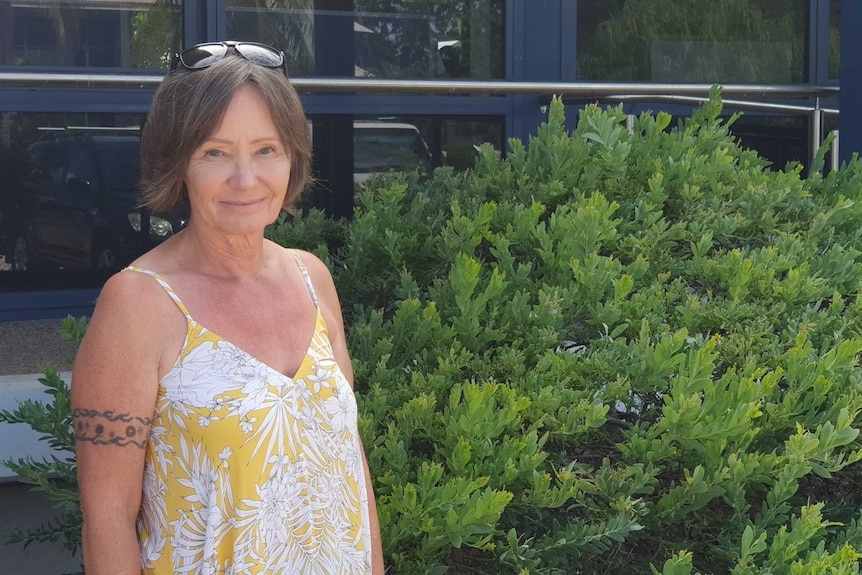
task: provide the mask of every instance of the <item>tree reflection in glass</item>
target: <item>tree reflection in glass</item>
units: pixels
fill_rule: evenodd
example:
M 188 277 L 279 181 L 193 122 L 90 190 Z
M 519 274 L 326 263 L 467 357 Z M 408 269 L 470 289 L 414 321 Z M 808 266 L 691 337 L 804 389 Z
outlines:
M 714 0 L 710 2 L 699 0 L 582 0 L 578 6 L 578 76 L 580 80 L 634 82 L 762 83 L 788 84 L 805 82 L 807 78 L 807 52 L 809 17 L 809 0 Z

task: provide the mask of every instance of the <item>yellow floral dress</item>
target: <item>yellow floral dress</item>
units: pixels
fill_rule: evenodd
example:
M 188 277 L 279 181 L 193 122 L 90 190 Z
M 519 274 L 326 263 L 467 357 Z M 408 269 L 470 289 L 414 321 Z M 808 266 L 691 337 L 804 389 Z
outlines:
M 143 574 L 366 574 L 371 572 L 371 547 L 367 497 L 357 425 L 357 407 L 351 387 L 333 357 L 323 317 L 318 307 L 315 332 L 298 372 L 291 379 L 196 322 L 167 283 L 152 271 L 131 267 L 126 269 L 151 275 L 165 289 L 187 319 L 187 337 L 175 365 L 161 381 L 146 456 L 138 528 Z M 318 304 L 309 275 L 298 255 L 294 253 L 316 308 Z

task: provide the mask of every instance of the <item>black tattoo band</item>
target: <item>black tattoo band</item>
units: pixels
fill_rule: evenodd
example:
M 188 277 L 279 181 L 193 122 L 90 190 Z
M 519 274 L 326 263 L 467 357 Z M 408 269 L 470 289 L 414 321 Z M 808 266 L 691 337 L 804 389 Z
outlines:
M 72 412 L 75 434 L 75 440 L 100 445 L 134 446 L 142 449 L 146 447 L 152 419 L 133 416 L 126 414 L 116 414 L 112 411 L 101 411 L 77 408 Z

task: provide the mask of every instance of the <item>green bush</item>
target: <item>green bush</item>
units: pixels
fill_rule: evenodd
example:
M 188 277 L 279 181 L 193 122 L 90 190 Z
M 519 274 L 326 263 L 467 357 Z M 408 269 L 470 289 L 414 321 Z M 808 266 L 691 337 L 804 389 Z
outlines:
M 46 367 L 39 381 L 50 401 L 44 402 L 28 400 L 21 403 L 12 411 L 0 410 L 0 423 L 23 424 L 29 425 L 57 454 L 46 460 L 38 461 L 30 457 L 1 462 L 19 477 L 20 481 L 33 486 L 31 491 L 38 493 L 54 503 L 54 508 L 58 510 L 57 518 L 32 529 L 17 529 L 8 534 L 8 542 L 13 543 L 23 543 L 25 548 L 33 543 L 59 542 L 74 555 L 80 549 L 82 516 L 77 486 L 77 470 L 74 458 L 74 437 L 71 418 L 69 386 L 52 367 Z M 76 319 L 69 317 L 61 322 L 59 334 L 65 340 L 80 343 L 86 329 L 86 318 Z
M 857 160 L 824 178 L 821 155 L 804 181 L 797 165 L 777 173 L 730 137 L 717 92 L 708 104 L 672 128 L 668 114 L 642 115 L 628 133 L 620 109 L 584 108 L 574 133 L 565 132 L 563 105 L 553 101 L 548 121 L 527 146 L 515 140 L 505 160 L 484 147 L 470 172 L 438 169 L 430 179 L 383 177 L 363 193 L 353 222 L 330 222 L 315 213 L 280 222 L 268 232 L 275 241 L 316 251 L 330 263 L 342 298 L 360 402 L 360 424 L 376 490 L 389 573 L 611 574 L 856 574 L 862 553 L 860 458 L 862 271 L 862 166 Z
M 859 370 L 862 266 L 860 232 L 862 167 L 857 161 L 823 178 L 821 156 L 805 181 L 798 165 L 776 172 L 731 137 L 716 93 L 708 104 L 672 129 L 668 114 L 642 115 L 628 133 L 620 109 L 585 108 L 574 133 L 565 133 L 563 105 L 554 101 L 548 121 L 526 146 L 514 140 L 506 160 L 485 147 L 471 172 L 460 174 L 440 168 L 429 181 L 387 179 L 363 195 L 354 220 L 332 234 L 344 245 L 331 259 L 345 311 L 361 406 L 361 425 L 376 486 L 386 559 L 395 573 L 731 573 L 857 573 L 862 543 L 859 514 L 862 447 L 859 440 L 862 374 Z

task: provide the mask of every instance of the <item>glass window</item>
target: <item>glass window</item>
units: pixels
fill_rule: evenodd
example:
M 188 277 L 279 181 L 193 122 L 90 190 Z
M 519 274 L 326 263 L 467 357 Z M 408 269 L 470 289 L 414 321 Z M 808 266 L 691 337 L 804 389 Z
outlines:
M 840 42 L 841 0 L 830 0 L 829 42 L 829 79 L 838 79 L 840 74 L 840 54 L 841 56 Z
M 731 127 L 731 131 L 744 147 L 755 150 L 761 156 L 770 162 L 772 169 L 783 170 L 790 163 L 808 164 L 808 126 L 807 119 L 802 116 L 794 116 L 790 117 L 759 115 L 752 112 L 747 112 L 735 121 Z
M 436 166 L 449 166 L 456 170 L 472 168 L 478 153 L 478 145 L 489 143 L 502 154 L 504 134 L 503 122 L 495 117 L 484 120 L 470 120 L 433 117 L 369 117 L 357 118 L 353 124 L 353 143 L 354 151 L 353 178 L 355 184 L 362 184 L 373 175 L 390 172 L 404 172 L 418 170 L 426 173 Z
M 74 193 L 93 193 L 93 187 L 99 183 L 100 176 L 95 154 L 91 153 L 87 148 L 73 146 L 68 149 L 68 156 L 65 160 L 66 172 L 65 183 L 68 190 Z
M 354 162 L 353 166 L 354 180 L 360 182 L 375 173 L 395 171 L 400 172 L 419 170 L 431 171 L 432 163 L 431 154 L 427 143 L 421 134 L 418 127 L 409 123 L 387 121 L 361 120 L 354 122 Z
M 451 78 L 492 79 L 505 77 L 505 30 L 503 14 L 504 0 L 357 0 L 353 2 L 334 2 L 334 6 L 343 5 L 343 10 L 314 10 L 314 0 L 227 0 L 227 36 L 262 42 L 281 48 L 288 57 L 290 74 L 300 76 L 348 76 L 394 78 Z M 351 37 L 353 42 L 325 41 L 321 39 Z
M 7 112 L 0 114 L 0 190 L 0 268 L 3 272 L 0 282 L 3 286 L 50 287 L 80 285 L 101 285 L 106 276 L 183 227 L 188 219 L 182 207 L 174 213 L 149 216 L 149 236 L 141 233 L 142 215 L 139 207 L 140 140 L 138 128 L 143 116 L 123 114 L 28 114 Z
M 497 153 L 501 154 L 505 148 L 505 132 L 503 122 L 494 120 L 480 121 L 446 120 L 443 122 L 442 141 L 442 163 L 458 171 L 473 168 L 478 154 L 478 147 L 483 144 L 488 143 L 492 145 Z
M 801 83 L 807 80 L 808 36 L 810 13 L 809 0 L 714 0 L 706 4 L 700 0 L 581 0 L 578 4 L 577 58 L 579 78 L 584 81 L 730 83 L 761 83 L 780 84 Z
M 45 0 L 38 2 L 16 2 L 0 0 L 0 65 L 68 67 L 145 68 L 167 68 L 171 57 L 180 47 L 182 2 L 162 0 L 118 0 L 109 2 L 94 0 L 69 1 Z
M 395 2 L 379 0 L 356 0 L 356 17 L 354 40 L 356 55 L 356 75 L 397 78 L 446 78 L 496 79 L 505 77 L 503 0 L 430 0 L 414 2 Z
M 227 0 L 226 5 L 226 29 L 227 37 L 245 41 L 256 41 L 276 47 L 283 51 L 287 60 L 289 73 L 294 76 L 311 76 L 314 72 L 314 33 L 315 29 L 314 0 Z
M 312 118 L 313 131 L 315 182 L 305 199 L 303 207 L 316 207 L 336 217 L 350 217 L 358 194 L 371 178 L 384 174 L 417 172 L 421 175 L 428 175 L 434 167 L 449 166 L 456 170 L 462 170 L 474 166 L 480 144 L 489 143 L 498 154 L 503 152 L 505 119 L 497 116 L 446 117 L 434 116 L 320 116 Z

